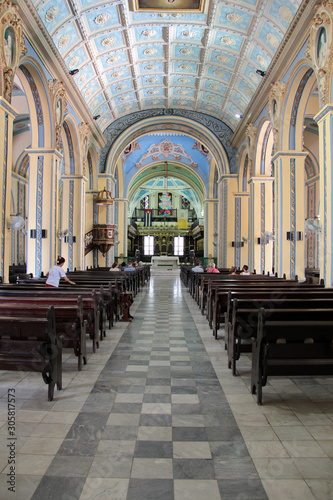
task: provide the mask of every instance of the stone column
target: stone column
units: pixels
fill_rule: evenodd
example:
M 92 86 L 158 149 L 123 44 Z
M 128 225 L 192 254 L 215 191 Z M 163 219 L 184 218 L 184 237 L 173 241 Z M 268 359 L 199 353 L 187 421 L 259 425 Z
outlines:
M 269 232 L 273 234 L 273 183 L 274 179 L 271 177 L 262 176 L 258 177 L 251 177 L 250 182 L 249 224 L 249 263 L 250 269 L 256 269 L 257 275 L 263 272 L 272 271 L 273 263 L 273 240 L 264 235 Z M 257 241 L 260 237 L 260 242 Z
M 276 153 L 273 158 L 275 178 L 274 201 L 274 208 L 275 242 L 274 246 L 275 270 L 280 277 L 284 272 L 287 277 L 293 278 L 296 274 L 300 280 L 305 278 L 304 226 L 305 220 L 305 161 L 307 153 L 302 151 L 298 152 L 294 151 Z M 301 239 L 298 239 L 299 232 Z
M 0 261 L 0 274 L 4 281 L 8 283 L 9 266 L 11 263 L 11 234 L 7 227 L 10 220 L 11 192 L 12 155 L 13 139 L 13 122 L 17 114 L 13 107 L 0 97 L 0 138 L 1 142 L 0 153 L 0 187 L 2 198 L 1 209 L 1 241 L 0 250 L 1 254 Z
M 85 269 L 84 255 L 85 245 L 84 239 L 85 231 L 85 204 L 87 181 L 86 177 L 79 175 L 69 175 L 62 175 L 63 186 L 62 221 L 63 226 L 60 230 L 68 229 L 68 235 L 62 241 L 62 255 L 66 260 L 65 268 L 71 271 L 75 268 L 80 269 Z
M 48 149 L 40 148 L 35 150 L 27 149 L 26 152 L 29 157 L 28 217 L 27 228 L 28 232 L 27 237 L 27 272 L 39 277 L 42 271 L 46 273 L 56 260 L 58 220 L 59 216 L 57 208 L 58 204 L 59 164 L 62 156 L 56 149 Z
M 218 202 L 215 200 L 204 200 L 204 219 L 205 223 L 204 230 L 204 257 L 211 255 L 215 258 L 218 258 L 218 229 L 219 225 L 218 214 Z
M 332 175 L 333 153 L 333 104 L 328 104 L 315 116 L 319 129 L 319 142 L 320 188 L 320 221 L 322 228 L 320 236 L 319 257 L 319 261 L 320 277 L 325 280 L 325 286 L 329 287 L 333 286 L 332 246 L 333 242 L 332 221 L 333 199 L 332 198 Z
M 233 194 L 237 191 L 237 175 L 227 174 L 226 175 L 222 175 L 219 184 L 219 220 L 218 243 L 218 265 L 221 267 L 229 267 L 233 265 L 235 260 L 234 251 L 231 242 L 234 241 L 235 227 L 235 211 L 234 198 Z

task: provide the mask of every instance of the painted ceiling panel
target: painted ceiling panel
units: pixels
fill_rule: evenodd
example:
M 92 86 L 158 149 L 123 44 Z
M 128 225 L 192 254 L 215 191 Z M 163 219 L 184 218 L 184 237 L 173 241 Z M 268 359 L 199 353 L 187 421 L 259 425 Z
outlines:
M 191 2 L 183 0 L 184 10 L 177 10 L 170 6 L 164 11 L 155 1 L 151 10 L 137 10 L 129 0 L 33 0 L 41 19 L 54 41 L 69 70 L 80 69 L 79 73 L 73 77 L 93 113 L 100 107 L 103 112 L 97 122 L 103 131 L 114 121 L 136 110 L 148 110 L 157 106 L 189 109 L 203 112 L 219 119 L 234 130 L 240 120 L 234 117 L 235 110 L 245 113 L 246 107 L 261 81 L 261 77 L 256 74 L 256 70 L 266 71 L 301 2 L 297 0 L 238 0 L 229 3 L 218 0 L 206 0 L 203 4 L 201 11 L 194 11 Z M 130 93 L 123 102 L 118 98 L 125 93 Z M 183 86 L 186 91 L 193 89 L 187 93 L 181 93 L 178 89 Z

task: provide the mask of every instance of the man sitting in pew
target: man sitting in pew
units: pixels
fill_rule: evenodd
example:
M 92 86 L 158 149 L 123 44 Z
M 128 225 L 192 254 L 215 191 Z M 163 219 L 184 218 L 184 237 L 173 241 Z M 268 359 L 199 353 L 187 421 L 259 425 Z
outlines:
M 133 267 L 133 265 L 132 261 L 129 261 L 128 264 L 123 270 L 127 272 L 136 271 L 135 267 Z
M 68 279 L 65 272 L 62 268 L 65 262 L 65 258 L 59 256 L 56 265 L 52 266 L 46 276 L 47 277 L 46 286 L 47 287 L 59 287 L 59 283 L 61 278 L 64 278 L 69 284 L 76 285 L 76 283 Z

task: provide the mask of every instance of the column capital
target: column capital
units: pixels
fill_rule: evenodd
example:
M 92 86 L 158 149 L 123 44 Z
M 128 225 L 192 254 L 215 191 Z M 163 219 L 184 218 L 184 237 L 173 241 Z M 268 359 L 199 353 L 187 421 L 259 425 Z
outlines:
M 279 159 L 284 157 L 287 158 L 297 158 L 301 157 L 306 158 L 308 155 L 308 153 L 303 151 L 299 151 L 291 150 L 289 151 L 279 151 L 272 157 L 272 161 L 275 161 Z
M 249 197 L 250 195 L 250 193 L 248 192 L 235 192 L 237 193 L 233 193 L 234 197 L 239 197 L 237 198 L 244 197 Z
M 40 156 L 53 155 L 61 159 L 63 158 L 63 156 L 57 149 L 53 148 L 36 148 L 34 149 L 28 148 L 24 151 L 29 155 L 35 155 Z
M 314 120 L 318 123 L 323 120 L 328 116 L 332 115 L 333 113 L 333 104 L 331 103 L 326 105 L 314 116 Z
M 18 112 L 9 102 L 2 97 L 0 97 L 0 109 L 2 109 L 7 113 L 14 119 L 18 116 L 19 113 Z
M 251 177 L 248 182 L 248 184 L 255 183 L 266 183 L 271 182 L 271 183 L 275 180 L 274 177 L 268 176 L 260 176 L 258 177 Z

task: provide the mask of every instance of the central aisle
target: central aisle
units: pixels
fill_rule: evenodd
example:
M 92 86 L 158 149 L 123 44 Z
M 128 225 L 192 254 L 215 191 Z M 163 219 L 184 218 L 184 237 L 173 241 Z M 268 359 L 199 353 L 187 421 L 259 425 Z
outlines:
M 181 288 L 180 278 L 167 273 L 153 277 L 135 300 L 135 319 L 126 329 L 49 468 L 36 490 L 33 499 L 60 498 L 59 494 L 65 489 L 69 498 L 92 499 L 99 498 L 115 500 L 208 500 L 267 499 L 266 495 L 199 334 L 183 294 L 188 294 L 187 290 Z M 74 477 L 68 477 L 71 467 Z M 82 470 L 81 474 L 75 474 L 75 470 Z M 56 477 L 53 470 L 59 471 Z

